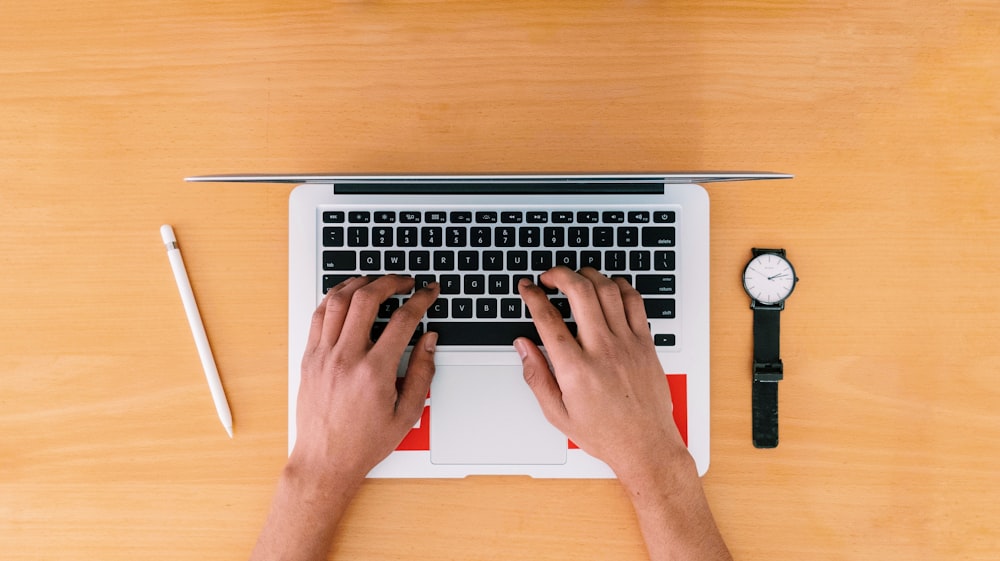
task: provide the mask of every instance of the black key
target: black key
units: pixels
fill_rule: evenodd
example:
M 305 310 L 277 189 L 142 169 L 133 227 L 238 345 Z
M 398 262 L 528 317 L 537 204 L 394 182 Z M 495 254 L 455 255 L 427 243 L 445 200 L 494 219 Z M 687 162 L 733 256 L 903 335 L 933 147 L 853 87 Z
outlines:
M 525 251 L 509 251 L 507 254 L 507 269 L 513 271 L 524 271 L 528 270 L 528 253 Z
M 500 226 L 495 229 L 494 234 L 494 245 L 497 247 L 514 247 L 516 244 L 516 228 L 512 226 Z
M 433 269 L 436 271 L 452 271 L 455 267 L 455 256 L 453 251 L 435 251 L 433 254 Z
M 599 270 L 602 268 L 601 262 L 602 262 L 600 251 L 582 251 L 580 255 L 580 267 L 590 267 Z
M 655 251 L 653 257 L 653 269 L 659 271 L 671 271 L 675 270 L 676 262 L 675 251 Z
M 457 298 L 452 300 L 451 312 L 452 318 L 473 318 L 473 301 L 469 298 Z
M 427 287 L 431 283 L 435 282 L 436 279 L 434 275 L 414 275 L 415 285 L 415 290 Z
M 614 231 L 612 227 L 606 227 L 602 226 L 593 228 L 593 245 L 596 247 L 610 247 L 614 245 Z
M 357 254 L 353 251 L 323 251 L 323 269 L 329 271 L 344 271 L 348 270 L 352 271 L 356 269 L 357 263 Z
M 407 226 L 409 227 L 401 227 L 397 228 L 397 245 L 404 247 L 416 247 L 418 244 L 418 227 Z
M 599 213 L 596 211 L 578 211 L 577 214 L 577 223 L 597 223 L 599 220 Z
M 393 312 L 400 307 L 400 301 L 396 298 L 389 298 L 378 307 L 377 318 L 386 319 L 390 318 Z
M 479 270 L 479 253 L 476 251 L 458 251 L 458 269 L 463 271 L 474 270 Z
M 482 270 L 495 271 L 503 270 L 504 264 L 503 252 L 499 251 L 484 251 L 482 255 Z
M 536 271 L 545 271 L 552 268 L 553 256 L 551 251 L 531 251 L 531 270 Z
M 650 217 L 649 212 L 645 211 L 632 211 L 628 213 L 628 222 L 633 223 L 650 223 Z
M 537 247 L 540 243 L 540 227 L 519 227 L 519 247 Z
M 391 247 L 393 244 L 393 228 L 388 226 L 379 226 L 372 229 L 372 245 L 376 247 Z
M 602 221 L 606 223 L 621 223 L 625 222 L 625 213 L 622 211 L 604 211 L 602 214 Z
M 619 247 L 633 247 L 638 246 L 638 227 L 620 227 L 617 229 L 618 243 Z
M 502 318 L 509 319 L 517 319 L 521 317 L 522 301 L 518 298 L 505 298 L 500 300 L 500 313 Z
M 567 233 L 567 237 L 570 247 L 584 247 L 589 246 L 589 229 L 585 227 L 570 227 Z
M 443 318 L 447 318 L 449 309 L 448 300 L 439 297 L 428 309 L 426 317 L 436 319 Z
M 506 223 L 519 223 L 523 221 L 523 213 L 519 211 L 506 211 L 501 213 L 501 222 Z
M 465 247 L 467 244 L 466 240 L 467 238 L 467 229 L 460 227 L 448 227 L 446 230 L 446 245 L 449 247 Z
M 557 251 L 555 257 L 555 266 L 565 266 L 572 270 L 577 270 L 577 256 L 575 251 Z
M 675 293 L 675 275 L 636 275 L 634 287 L 640 294 L 657 295 L 669 295 Z
M 416 211 L 401 211 L 399 215 L 400 222 L 405 223 L 421 223 L 421 216 L 420 212 Z
M 651 256 L 649 251 L 639 250 L 629 251 L 629 268 L 636 271 L 643 271 L 650 270 L 651 266 L 650 261 Z
M 423 227 L 421 230 L 421 245 L 424 247 L 440 247 L 442 244 L 442 233 L 443 231 L 441 227 Z
M 370 331 L 370 340 L 373 342 L 377 342 L 380 337 L 384 332 L 389 322 L 381 321 L 376 321 L 373 325 Z
M 676 313 L 675 308 L 675 300 L 667 298 L 643 298 L 646 314 L 648 319 L 669 319 L 674 318 Z
M 362 251 L 360 254 L 360 269 L 364 271 L 376 271 L 381 269 L 381 254 L 377 251 Z
M 344 245 L 344 227 L 323 227 L 323 245 L 327 247 L 340 247 Z
M 675 243 L 675 227 L 646 227 L 642 229 L 642 245 L 645 247 L 673 247 Z
M 466 275 L 464 278 L 464 294 L 484 294 L 486 282 L 484 275 Z
M 385 269 L 391 271 L 401 271 L 406 269 L 406 254 L 402 251 L 385 251 L 384 260 Z
M 544 230 L 544 243 L 545 247 L 565 247 L 565 230 L 561 227 L 546 227 Z
M 548 211 L 527 211 L 527 223 L 544 223 L 548 221 Z
M 476 212 L 475 217 L 477 223 L 497 223 L 498 219 L 498 212 L 481 212 Z
M 630 274 L 613 274 L 609 277 L 613 279 L 620 278 L 624 279 L 629 285 L 632 285 L 632 280 L 633 282 L 632 275 Z
M 573 223 L 573 211 L 553 211 L 551 216 L 553 223 Z
M 430 223 L 443 223 L 447 222 L 447 216 L 446 212 L 442 211 L 426 211 L 424 214 L 424 221 Z
M 453 223 L 472 223 L 472 212 L 464 211 L 454 211 L 450 213 L 450 221 Z
M 512 276 L 512 294 L 519 294 L 518 286 L 522 278 L 528 279 L 532 284 L 536 284 L 536 280 L 534 276 L 529 274 L 516 274 Z
M 374 223 L 396 223 L 396 211 L 376 211 L 374 215 Z
M 504 295 L 511 294 L 510 289 L 510 279 L 508 275 L 490 275 L 488 279 L 488 293 L 494 295 Z
M 621 271 L 626 269 L 626 252 L 616 250 L 614 251 L 609 251 L 605 252 L 605 258 L 604 269 L 611 271 Z
M 323 294 L 326 294 L 330 289 L 351 278 L 353 278 L 358 275 L 351 275 L 336 274 L 332 275 L 323 275 L 322 284 L 323 288 L 322 289 Z
M 571 315 L 571 311 L 570 307 L 569 300 L 565 298 L 553 298 L 549 300 L 553 306 L 561 313 L 563 318 L 569 318 Z
M 342 211 L 326 211 L 322 213 L 323 223 L 343 223 L 345 220 L 345 213 Z
M 430 252 L 426 251 L 413 251 L 409 253 L 409 269 L 415 271 L 426 271 L 430 270 Z
M 655 334 L 654 337 L 654 344 L 657 346 L 676 346 L 676 336 L 673 334 Z
M 655 211 L 653 214 L 653 221 L 657 223 L 672 223 L 676 221 L 676 213 L 673 211 Z
M 352 247 L 363 247 L 368 246 L 368 227 L 348 227 L 347 236 L 348 245 Z
M 498 304 L 496 299 L 488 298 L 481 298 L 476 300 L 476 318 L 496 318 L 498 313 Z
M 470 244 L 473 247 L 489 247 L 491 244 L 491 228 L 487 227 L 472 227 L 469 234 Z
M 438 345 L 468 346 L 473 345 L 500 346 L 510 346 L 515 338 L 526 337 L 532 340 L 538 345 L 542 344 L 536 328 L 532 322 L 498 322 L 429 322 L 426 330 L 437 332 L 439 336 Z M 574 337 L 577 332 L 577 325 L 572 322 L 566 322 L 567 328 Z
M 440 275 L 440 294 L 461 294 L 461 277 L 458 275 Z
M 351 223 L 368 223 L 371 221 L 370 212 L 366 211 L 352 211 L 348 213 L 348 221 Z

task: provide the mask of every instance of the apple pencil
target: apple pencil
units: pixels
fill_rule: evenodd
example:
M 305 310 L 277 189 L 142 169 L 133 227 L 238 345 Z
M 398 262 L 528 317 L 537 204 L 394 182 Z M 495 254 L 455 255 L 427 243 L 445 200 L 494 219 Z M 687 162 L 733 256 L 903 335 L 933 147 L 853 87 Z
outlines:
M 233 438 L 231 412 L 223 389 L 216 365 L 193 293 L 183 260 L 171 225 L 163 225 L 160 230 L 175 279 L 209 387 L 218 415 L 229 437 Z

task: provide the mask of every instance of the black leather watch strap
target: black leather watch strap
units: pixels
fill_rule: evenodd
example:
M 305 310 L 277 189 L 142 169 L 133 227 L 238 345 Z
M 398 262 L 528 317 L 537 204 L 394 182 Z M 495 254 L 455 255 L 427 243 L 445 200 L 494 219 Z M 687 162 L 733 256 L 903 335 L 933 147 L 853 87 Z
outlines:
M 755 302 L 754 310 L 753 331 L 754 349 L 752 399 L 752 423 L 753 443 L 756 448 L 775 448 L 778 444 L 778 383 L 783 377 L 783 367 L 780 357 L 780 313 L 783 305 L 767 306 Z

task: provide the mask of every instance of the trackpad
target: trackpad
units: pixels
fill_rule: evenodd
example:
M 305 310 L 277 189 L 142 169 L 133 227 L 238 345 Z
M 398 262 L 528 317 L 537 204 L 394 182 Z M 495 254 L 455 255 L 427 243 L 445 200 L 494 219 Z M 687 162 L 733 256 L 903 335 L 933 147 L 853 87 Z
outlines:
M 532 392 L 523 379 L 520 366 L 467 366 L 446 365 L 437 367 L 431 390 L 430 421 L 430 446 L 431 462 L 435 464 L 562 464 L 566 462 L 567 438 L 546 420 Z

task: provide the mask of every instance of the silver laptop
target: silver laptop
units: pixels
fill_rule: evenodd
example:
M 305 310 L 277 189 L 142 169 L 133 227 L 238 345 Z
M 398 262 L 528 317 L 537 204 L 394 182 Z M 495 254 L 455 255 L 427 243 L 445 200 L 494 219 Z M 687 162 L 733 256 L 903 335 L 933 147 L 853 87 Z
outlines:
M 289 202 L 289 452 L 294 444 L 301 355 L 305 346 L 312 312 L 329 288 L 354 275 L 412 275 L 419 285 L 435 281 L 441 284 L 441 294 L 417 330 L 439 333 L 435 377 L 421 418 L 394 452 L 370 472 L 369 477 L 462 477 L 470 475 L 526 475 L 543 478 L 614 478 L 609 466 L 585 453 L 546 421 L 532 393 L 523 380 L 520 360 L 511 343 L 519 335 L 541 342 L 515 287 L 523 275 L 533 279 L 552 266 L 593 267 L 609 276 L 625 276 L 643 295 L 649 323 L 674 403 L 673 417 L 702 475 L 709 467 L 709 204 L 707 192 L 697 183 L 791 177 L 771 172 L 687 172 L 683 173 L 593 175 L 233 175 L 194 177 L 188 180 L 297 183 Z M 370 335 L 376 339 L 403 296 L 385 301 Z M 576 325 L 566 297 L 557 293 L 549 295 L 573 331 Z

